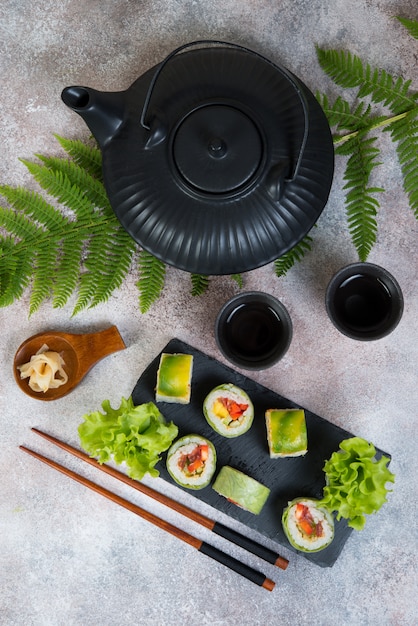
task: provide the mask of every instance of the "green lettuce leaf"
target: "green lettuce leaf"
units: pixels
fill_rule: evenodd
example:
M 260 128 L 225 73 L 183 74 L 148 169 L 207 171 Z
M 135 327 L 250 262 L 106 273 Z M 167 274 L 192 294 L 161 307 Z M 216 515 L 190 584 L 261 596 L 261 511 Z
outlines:
M 341 442 L 339 451 L 333 453 L 330 459 L 326 461 L 323 469 L 326 476 L 326 483 L 321 504 L 337 514 L 337 520 L 344 518 L 349 520 L 348 525 L 356 530 L 360 530 L 364 527 L 366 520 L 365 515 L 375 513 L 387 500 L 387 494 L 390 490 L 385 486 L 389 482 L 394 482 L 395 477 L 387 467 L 390 459 L 384 455 L 377 461 L 375 447 L 362 438 L 354 437 Z
M 95 457 L 101 464 L 111 460 L 118 464 L 126 463 L 128 475 L 132 478 L 139 480 L 147 473 L 154 477 L 159 476 L 159 471 L 154 467 L 161 458 L 161 453 L 169 448 L 178 433 L 178 427 L 171 422 L 167 423 L 155 404 L 151 402 L 135 406 L 131 397 L 127 399 L 123 398 L 118 409 L 112 409 L 109 400 L 103 401 L 102 406 L 104 413 L 97 411 L 83 415 L 84 422 L 79 425 L 78 430 L 81 446 L 91 457 Z

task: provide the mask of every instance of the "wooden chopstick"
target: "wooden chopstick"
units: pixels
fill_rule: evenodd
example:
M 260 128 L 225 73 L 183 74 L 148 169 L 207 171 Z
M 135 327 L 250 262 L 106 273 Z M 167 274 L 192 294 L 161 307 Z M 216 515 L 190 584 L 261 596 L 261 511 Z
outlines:
M 80 450 L 36 428 L 32 428 L 32 431 L 71 454 L 130 486 L 146 495 L 194 521 L 218 535 L 245 549 L 270 563 L 274 564 L 284 570 L 288 567 L 289 561 L 275 552 L 232 529 L 201 514 L 138 481 L 132 479 L 125 474 L 105 464 L 100 464 L 96 459 L 92 458 Z
M 21 444 L 20 449 L 67 476 L 97 493 L 155 525 L 192 546 L 202 553 L 207 555 L 244 577 L 269 591 L 273 590 L 275 583 L 263 574 L 213 546 L 195 537 L 179 528 L 134 504 L 101 486 L 46 457 L 22 445 Z

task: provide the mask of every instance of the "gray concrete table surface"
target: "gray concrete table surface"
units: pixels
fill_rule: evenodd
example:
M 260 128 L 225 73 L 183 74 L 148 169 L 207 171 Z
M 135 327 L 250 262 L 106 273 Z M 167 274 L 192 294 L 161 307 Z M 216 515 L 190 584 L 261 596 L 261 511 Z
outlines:
M 35 425 L 77 446 L 77 427 L 84 413 L 98 409 L 106 397 L 115 405 L 130 393 L 140 373 L 174 335 L 224 362 L 214 340 L 213 324 L 220 305 L 240 289 L 229 277 L 215 277 L 204 296 L 192 297 L 189 275 L 169 267 L 162 297 L 145 315 L 139 312 L 134 272 L 107 303 L 73 317 L 71 303 L 59 310 L 46 303 L 32 317 L 28 316 L 29 292 L 11 306 L 1 309 L 0 446 L 0 621 L 1 625 L 43 626 L 201 623 L 214 626 L 271 624 L 366 625 L 412 626 L 417 623 L 417 494 L 416 449 L 418 333 L 417 262 L 418 224 L 407 204 L 395 150 L 387 135 L 378 135 L 383 158 L 373 183 L 384 186 L 378 218 L 378 238 L 368 260 L 383 265 L 397 277 L 405 296 L 404 317 L 395 332 L 384 339 L 369 343 L 355 342 L 339 334 L 328 320 L 324 305 L 325 285 L 340 266 L 358 260 L 347 230 L 344 205 L 344 161 L 338 156 L 330 198 L 315 230 L 312 251 L 282 279 L 276 278 L 271 264 L 244 275 L 244 289 L 260 289 L 276 295 L 288 308 L 294 322 L 294 337 L 286 357 L 273 368 L 251 374 L 254 379 L 390 453 L 397 483 L 381 511 L 368 519 L 364 531 L 352 534 L 335 566 L 323 570 L 284 547 L 281 552 L 291 560 L 285 573 L 234 547 L 229 551 L 277 581 L 273 592 L 267 592 L 126 511 L 92 493 L 22 453 L 17 446 L 23 443 L 79 470 L 81 465 L 37 438 L 29 429 Z M 323 73 L 316 59 L 315 46 L 347 49 L 374 65 L 410 79 L 418 90 L 417 44 L 394 18 L 395 14 L 418 20 L 417 1 L 305 0 L 244 0 L 60 1 L 3 0 L 0 7 L 1 184 L 35 186 L 20 158 L 32 159 L 35 153 L 62 155 L 53 134 L 84 140 L 90 135 L 82 120 L 63 105 L 59 95 L 65 85 L 83 84 L 103 90 L 122 90 L 174 48 L 191 40 L 212 38 L 244 44 L 292 70 L 313 91 L 324 91 L 332 97 L 341 93 Z M 15 386 L 11 366 L 15 350 L 25 338 L 41 330 L 56 329 L 81 332 L 117 325 L 128 348 L 101 361 L 74 392 L 58 402 L 46 403 L 30 399 Z M 226 550 L 225 542 L 170 512 L 87 468 L 84 474 Z M 148 480 L 162 490 L 190 503 L 189 494 L 180 494 L 160 480 Z M 200 505 L 199 509 L 224 521 L 223 516 Z

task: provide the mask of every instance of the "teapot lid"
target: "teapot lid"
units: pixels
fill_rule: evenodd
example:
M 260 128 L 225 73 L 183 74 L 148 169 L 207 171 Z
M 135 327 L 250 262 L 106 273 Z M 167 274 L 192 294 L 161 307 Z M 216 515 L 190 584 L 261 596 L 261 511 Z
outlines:
M 260 132 L 253 120 L 242 111 L 232 106 L 218 103 L 203 105 L 191 111 L 180 123 L 173 137 L 173 160 L 182 179 L 193 188 L 202 192 L 210 194 L 230 193 L 241 188 L 252 178 L 262 162 L 263 154 L 263 144 Z
M 126 108 L 124 120 L 114 135 L 102 146 L 104 179 L 111 205 L 121 223 L 139 245 L 164 262 L 189 272 L 204 275 L 234 274 L 254 269 L 275 260 L 297 244 L 315 224 L 326 204 L 332 183 L 334 167 L 334 153 L 331 133 L 325 114 L 309 89 L 290 72 L 247 48 L 222 42 L 193 42 L 175 50 L 161 63 L 147 71 L 124 93 Z M 204 46 L 191 50 L 183 50 L 199 44 Z

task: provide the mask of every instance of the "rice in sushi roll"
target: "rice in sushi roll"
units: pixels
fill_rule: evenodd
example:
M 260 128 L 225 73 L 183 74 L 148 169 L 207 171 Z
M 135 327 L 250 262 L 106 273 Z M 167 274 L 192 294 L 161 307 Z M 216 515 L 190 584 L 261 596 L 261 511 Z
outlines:
M 248 395 L 240 388 L 230 383 L 226 383 L 215 387 L 206 397 L 203 404 L 203 411 L 206 419 L 210 426 L 220 435 L 230 438 L 239 436 L 248 431 L 252 424 L 254 416 L 254 407 Z
M 216 468 L 216 453 L 215 448 L 210 441 L 196 434 L 190 434 L 179 439 L 168 449 L 166 465 L 167 469 L 173 480 L 183 487 L 191 489 L 201 489 L 207 486 L 210 482 Z
M 322 550 L 330 545 L 334 537 L 334 521 L 330 512 L 324 507 L 318 505 L 319 500 L 304 498 L 297 498 L 288 503 L 288 507 L 284 510 L 282 518 L 282 523 L 285 534 L 291 545 L 299 551 L 308 552 L 316 552 Z

